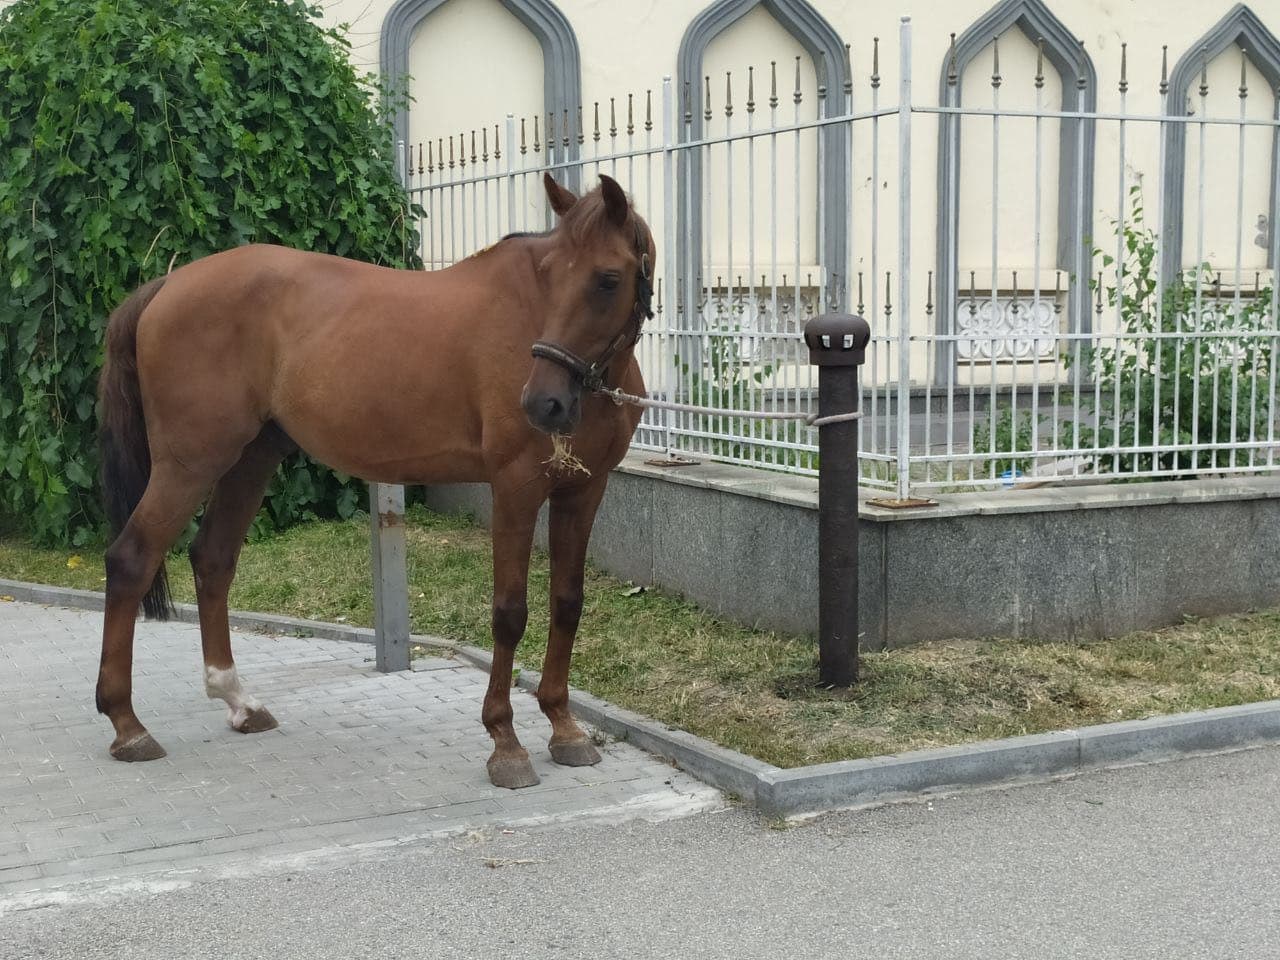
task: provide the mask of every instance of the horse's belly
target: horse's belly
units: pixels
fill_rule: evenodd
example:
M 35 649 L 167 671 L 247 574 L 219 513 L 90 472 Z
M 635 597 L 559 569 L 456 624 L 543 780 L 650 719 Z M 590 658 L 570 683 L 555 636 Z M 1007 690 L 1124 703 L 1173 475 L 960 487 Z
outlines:
M 438 483 L 486 480 L 478 417 L 463 404 L 449 403 L 421 385 L 406 390 L 349 377 L 339 383 L 329 381 L 326 389 L 311 385 L 284 393 L 285 401 L 277 405 L 275 417 L 297 445 L 315 459 L 335 469 L 371 482 L 398 483 Z

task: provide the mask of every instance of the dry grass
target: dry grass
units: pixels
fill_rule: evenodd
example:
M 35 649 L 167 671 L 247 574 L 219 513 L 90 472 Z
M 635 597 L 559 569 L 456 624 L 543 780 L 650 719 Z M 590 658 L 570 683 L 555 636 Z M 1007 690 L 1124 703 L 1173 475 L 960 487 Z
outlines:
M 863 682 L 851 692 L 816 690 L 815 646 L 812 640 L 747 629 L 712 616 L 676 596 L 653 590 L 633 594 L 629 584 L 589 570 L 585 608 L 572 677 L 573 684 L 611 701 L 784 767 L 880 754 L 1280 697 L 1280 610 L 1202 621 L 1090 643 L 1043 643 L 997 639 L 932 644 L 863 656 Z M 232 598 L 233 607 L 366 625 L 372 622 L 367 519 L 340 523 L 315 523 L 246 547 Z M 462 518 L 437 516 L 414 508 L 408 526 L 411 609 L 415 630 L 487 646 L 491 582 L 488 534 Z M 70 570 L 67 553 L 42 549 L 13 537 L 0 540 L 0 577 L 102 589 L 101 547 L 80 550 L 82 562 Z M 548 569 L 545 556 L 535 556 L 530 579 L 530 623 L 518 660 L 532 669 L 540 666 L 547 628 Z M 177 599 L 193 599 L 190 569 L 180 558 L 170 558 L 170 574 Z

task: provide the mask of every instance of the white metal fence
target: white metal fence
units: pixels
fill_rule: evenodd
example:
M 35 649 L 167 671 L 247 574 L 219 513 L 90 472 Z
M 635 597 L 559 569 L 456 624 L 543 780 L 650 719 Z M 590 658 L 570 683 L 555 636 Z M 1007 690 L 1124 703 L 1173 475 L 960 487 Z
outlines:
M 407 186 L 422 208 L 421 253 L 427 268 L 444 268 L 510 233 L 551 227 L 540 179 L 546 169 L 574 187 L 589 188 L 600 171 L 620 179 L 654 230 L 659 249 L 655 314 L 638 350 L 650 395 L 738 410 L 810 408 L 817 383 L 801 338 L 805 320 L 828 310 L 860 313 L 874 329 L 863 377 L 863 481 L 897 495 L 1062 477 L 1167 477 L 1277 469 L 1276 301 L 1272 295 L 1280 244 L 1274 221 L 1280 186 L 1278 95 L 1241 53 L 1237 111 L 1215 113 L 1210 84 L 1225 68 L 1206 56 L 1185 100 L 1176 69 L 1131 85 L 1124 46 L 1108 111 L 1099 108 L 1091 65 L 1024 38 L 1020 74 L 1001 75 L 999 42 L 962 62 L 953 37 L 935 106 L 912 90 L 911 25 L 904 19 L 899 39 L 896 84 L 882 78 L 879 41 L 837 89 L 827 89 L 825 63 L 816 67 L 809 92 L 798 61 L 732 76 L 616 98 L 575 112 L 520 118 L 402 148 Z M 649 411 L 634 442 L 648 449 L 805 473 L 817 471 L 815 432 L 794 423 Z

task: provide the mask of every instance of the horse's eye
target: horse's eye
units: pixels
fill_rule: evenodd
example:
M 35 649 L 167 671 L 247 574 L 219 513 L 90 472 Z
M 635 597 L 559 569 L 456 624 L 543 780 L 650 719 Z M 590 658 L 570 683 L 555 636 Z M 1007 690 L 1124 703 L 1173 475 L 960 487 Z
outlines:
M 606 273 L 599 276 L 599 289 L 605 291 L 609 291 L 617 289 L 620 283 L 620 275 L 613 273 Z

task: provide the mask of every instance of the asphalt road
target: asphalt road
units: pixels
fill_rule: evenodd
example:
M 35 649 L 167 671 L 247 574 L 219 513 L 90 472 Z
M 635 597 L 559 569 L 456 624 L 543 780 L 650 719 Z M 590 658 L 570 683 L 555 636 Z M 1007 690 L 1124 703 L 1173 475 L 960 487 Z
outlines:
M 1280 958 L 1280 747 L 1088 775 L 1074 780 L 835 814 L 793 825 L 769 823 L 739 808 L 661 823 L 550 827 L 534 832 L 491 832 L 314 859 L 264 873 L 250 859 L 218 876 L 175 876 L 153 885 L 67 895 L 62 903 L 0 915 L 0 958 L 173 960 L 177 958 L 506 958 L 775 957 L 978 958 L 1170 959 Z

